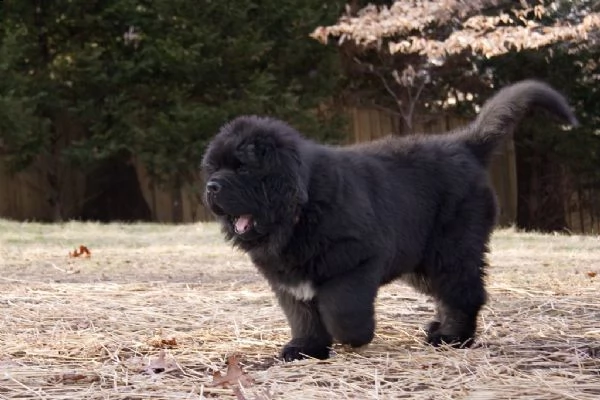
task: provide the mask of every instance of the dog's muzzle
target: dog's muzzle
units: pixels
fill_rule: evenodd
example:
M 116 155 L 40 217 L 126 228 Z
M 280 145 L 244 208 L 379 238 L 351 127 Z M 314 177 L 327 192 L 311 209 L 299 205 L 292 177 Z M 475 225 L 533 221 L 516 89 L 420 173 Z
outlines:
M 218 181 L 214 180 L 210 180 L 206 185 L 206 190 L 207 194 L 215 194 L 219 192 L 222 188 L 222 186 Z

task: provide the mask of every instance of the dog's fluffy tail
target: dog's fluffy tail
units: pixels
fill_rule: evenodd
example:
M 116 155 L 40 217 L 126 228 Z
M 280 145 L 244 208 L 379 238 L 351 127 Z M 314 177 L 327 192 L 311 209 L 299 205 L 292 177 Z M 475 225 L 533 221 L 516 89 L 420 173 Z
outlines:
M 502 89 L 484 104 L 481 111 L 476 119 L 463 133 L 467 145 L 476 157 L 484 164 L 488 164 L 494 151 L 506 136 L 512 133 L 516 125 L 527 111 L 537 106 L 544 108 L 573 126 L 577 126 L 578 122 L 567 101 L 562 95 L 546 83 L 533 80 L 524 80 Z

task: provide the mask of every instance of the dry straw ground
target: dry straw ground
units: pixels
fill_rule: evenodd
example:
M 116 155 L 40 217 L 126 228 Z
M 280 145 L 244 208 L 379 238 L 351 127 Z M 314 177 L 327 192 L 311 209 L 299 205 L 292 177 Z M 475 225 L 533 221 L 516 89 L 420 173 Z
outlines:
M 246 399 L 387 399 L 398 398 L 423 399 L 593 399 L 600 394 L 600 237 L 526 235 L 506 230 L 495 233 L 489 273 L 490 300 L 481 317 L 480 336 L 477 347 L 467 350 L 435 350 L 423 344 L 421 327 L 432 315 L 432 302 L 398 282 L 383 289 L 378 300 L 378 328 L 374 343 L 355 352 L 336 347 L 334 357 L 324 363 L 312 360 L 283 364 L 273 357 L 289 335 L 285 320 L 267 287 L 244 256 L 226 246 L 212 223 L 180 226 L 66 223 L 61 225 L 22 224 L 0 220 L 0 399 L 172 399 L 235 398 L 231 388 L 209 387 L 214 369 L 224 370 L 227 355 L 239 352 L 244 368 L 255 380 L 254 386 L 239 390 Z M 69 258 L 67 253 L 83 243 L 93 252 L 91 258 Z M 164 365 L 156 365 L 161 346 L 166 347 Z

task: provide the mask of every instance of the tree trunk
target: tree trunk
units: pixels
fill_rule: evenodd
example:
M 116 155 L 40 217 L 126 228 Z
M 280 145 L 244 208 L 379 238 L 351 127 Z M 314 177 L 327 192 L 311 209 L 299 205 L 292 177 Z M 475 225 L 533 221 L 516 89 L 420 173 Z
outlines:
M 172 217 L 172 222 L 179 223 L 183 222 L 183 199 L 181 185 L 178 178 L 176 179 L 171 188 L 171 195 Z
M 518 177 L 517 182 L 518 197 L 517 208 L 517 219 L 516 224 L 518 229 L 547 232 L 564 231 L 568 229 L 564 200 L 564 191 L 562 187 L 562 168 L 554 156 L 551 148 L 541 148 L 540 143 L 536 144 L 533 124 L 524 124 L 523 129 L 515 134 L 515 141 L 517 172 Z
M 104 162 L 86 175 L 85 196 L 85 201 L 82 207 L 81 219 L 105 222 L 116 221 L 132 222 L 152 220 L 152 213 L 143 195 L 135 168 L 125 157 L 115 157 Z
M 47 159 L 44 163 L 47 169 L 45 174 L 50 192 L 47 196 L 47 200 L 52 209 L 52 218 L 54 222 L 59 222 L 63 220 L 64 215 L 61 202 L 61 192 L 62 184 L 61 179 L 59 145 L 59 132 L 57 132 L 55 114 L 46 103 L 41 111 L 41 115 L 50 120 L 50 135 L 49 146 L 47 149 Z M 35 0 L 34 22 L 37 29 L 38 46 L 41 60 L 40 65 L 40 69 L 45 73 L 48 69 L 52 61 L 50 53 L 46 24 L 47 12 L 47 3 L 42 0 Z

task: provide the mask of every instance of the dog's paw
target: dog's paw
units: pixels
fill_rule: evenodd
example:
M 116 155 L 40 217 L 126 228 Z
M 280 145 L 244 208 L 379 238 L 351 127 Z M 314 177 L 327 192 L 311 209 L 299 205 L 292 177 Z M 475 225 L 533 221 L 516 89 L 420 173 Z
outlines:
M 471 332 L 451 333 L 445 330 L 441 323 L 437 320 L 433 320 L 426 326 L 427 343 L 435 347 L 446 345 L 456 348 L 466 348 L 471 347 L 474 342 L 474 336 Z
M 300 338 L 297 338 L 292 340 L 283 347 L 280 356 L 286 362 L 308 358 L 314 358 L 323 360 L 329 358 L 329 350 L 330 352 L 329 346 L 313 343 L 309 340 Z
M 434 347 L 438 347 L 443 345 L 447 345 L 456 348 L 466 348 L 471 347 L 474 342 L 474 338 L 472 336 L 452 335 L 448 335 L 440 333 L 438 329 L 433 331 L 428 331 L 427 342 Z
M 440 329 L 441 325 L 442 324 L 438 321 L 436 320 L 432 320 L 426 327 L 425 330 L 427 334 L 428 337 L 433 335 Z

